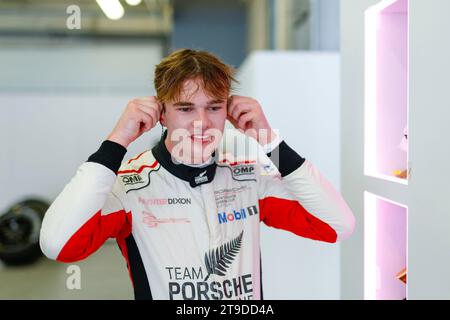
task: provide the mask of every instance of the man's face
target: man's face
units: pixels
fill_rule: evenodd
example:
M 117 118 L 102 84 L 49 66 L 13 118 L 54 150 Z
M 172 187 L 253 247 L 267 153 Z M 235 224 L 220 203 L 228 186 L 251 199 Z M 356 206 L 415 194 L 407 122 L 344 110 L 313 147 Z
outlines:
M 168 131 L 168 135 L 165 142 L 168 150 L 178 160 L 187 164 L 196 164 L 204 162 L 210 157 L 212 153 L 219 143 L 223 133 L 227 114 L 227 101 L 228 93 L 224 93 L 223 97 L 209 97 L 202 86 L 200 80 L 194 80 L 187 80 L 184 84 L 179 101 L 170 101 L 165 104 L 165 111 L 162 115 L 162 124 L 166 126 Z

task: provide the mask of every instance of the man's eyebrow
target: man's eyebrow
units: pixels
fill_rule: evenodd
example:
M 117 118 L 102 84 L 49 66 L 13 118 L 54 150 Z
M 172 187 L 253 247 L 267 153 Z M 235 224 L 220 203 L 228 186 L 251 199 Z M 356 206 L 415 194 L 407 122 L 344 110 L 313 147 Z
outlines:
M 212 101 L 211 99 L 208 103 L 209 105 L 214 104 L 221 103 L 225 101 L 222 99 L 213 99 Z
M 180 101 L 175 103 L 174 102 L 174 106 L 194 106 L 195 104 L 191 102 L 187 101 Z M 215 99 L 208 101 L 208 105 L 219 103 L 221 103 L 225 101 L 222 99 Z
M 174 102 L 174 106 L 194 106 L 194 104 L 190 102 L 184 101 L 180 101 L 175 103 Z

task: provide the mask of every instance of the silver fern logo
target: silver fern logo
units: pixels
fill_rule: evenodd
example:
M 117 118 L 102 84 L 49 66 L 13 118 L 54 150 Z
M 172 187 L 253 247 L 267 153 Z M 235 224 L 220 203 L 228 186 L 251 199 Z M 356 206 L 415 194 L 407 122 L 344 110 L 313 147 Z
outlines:
M 239 252 L 242 243 L 243 231 L 239 235 L 239 236 L 215 249 L 210 250 L 208 253 L 205 253 L 205 263 L 208 274 L 204 280 L 206 282 L 211 274 L 215 274 L 220 276 L 224 276 L 226 272 L 226 269 L 228 269 L 236 257 Z
M 195 183 L 198 184 L 205 182 L 209 181 L 208 180 L 208 176 L 205 175 L 207 171 L 206 170 L 204 171 L 194 178 L 195 179 Z
M 167 266 L 165 268 L 168 273 L 168 294 L 170 300 L 178 299 L 189 300 L 208 300 L 237 299 L 244 300 L 253 299 L 253 280 L 254 276 L 250 273 L 241 274 L 241 270 L 236 270 L 232 272 L 228 270 L 239 253 L 242 244 L 243 234 L 243 230 L 237 237 L 217 248 L 212 249 L 206 252 L 204 257 L 206 269 L 202 266 L 194 267 Z M 208 282 L 209 277 L 214 274 L 222 277 Z M 223 278 L 228 273 L 229 276 Z M 206 278 L 205 271 L 207 272 Z

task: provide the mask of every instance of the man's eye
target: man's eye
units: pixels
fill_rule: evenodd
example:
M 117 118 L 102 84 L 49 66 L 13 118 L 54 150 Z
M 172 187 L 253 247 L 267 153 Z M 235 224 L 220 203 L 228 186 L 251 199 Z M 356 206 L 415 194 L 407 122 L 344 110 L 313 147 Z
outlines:
M 179 108 L 177 109 L 183 112 L 187 112 L 191 111 L 191 108 L 187 107 L 183 108 Z
M 221 109 L 221 107 L 219 106 L 213 106 L 209 108 L 211 111 L 217 111 Z

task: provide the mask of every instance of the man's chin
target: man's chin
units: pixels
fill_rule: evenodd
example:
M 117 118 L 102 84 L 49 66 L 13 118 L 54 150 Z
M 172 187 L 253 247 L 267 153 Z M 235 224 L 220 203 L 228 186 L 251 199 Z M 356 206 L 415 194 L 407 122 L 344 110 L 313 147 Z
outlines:
M 204 163 L 210 159 L 211 159 L 212 155 L 212 153 L 206 153 L 202 154 L 194 154 L 191 158 L 191 164 L 200 164 Z
M 214 150 L 210 151 L 209 150 L 207 151 L 203 150 L 203 152 L 194 152 L 191 157 L 191 164 L 200 164 L 204 163 L 210 159 Z M 212 148 L 212 145 L 211 146 Z

